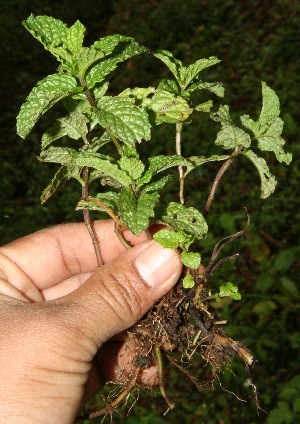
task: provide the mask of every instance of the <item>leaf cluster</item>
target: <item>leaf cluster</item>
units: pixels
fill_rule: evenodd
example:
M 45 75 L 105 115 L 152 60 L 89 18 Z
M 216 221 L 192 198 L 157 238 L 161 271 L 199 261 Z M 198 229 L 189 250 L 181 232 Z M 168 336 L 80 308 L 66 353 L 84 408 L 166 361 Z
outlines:
M 103 189 L 92 198 L 83 195 L 78 204 L 77 209 L 89 209 L 108 212 L 137 236 L 154 222 L 162 222 L 167 227 L 155 235 L 155 239 L 166 247 L 182 249 L 181 257 L 185 266 L 193 270 L 198 270 L 201 259 L 200 254 L 189 250 L 194 242 L 205 237 L 208 231 L 207 223 L 202 213 L 194 207 L 188 207 L 181 203 L 171 202 L 163 212 L 158 207 L 161 191 L 171 178 L 169 174 L 161 174 L 175 167 L 184 168 L 184 177 L 199 166 L 212 161 L 223 162 L 240 155 L 249 159 L 257 169 L 261 180 L 261 197 L 266 198 L 275 190 L 276 180 L 269 170 L 266 160 L 257 154 L 256 150 L 273 152 L 279 162 L 290 163 L 292 155 L 283 151 L 284 141 L 281 136 L 283 125 L 280 114 L 278 97 L 270 87 L 262 82 L 262 109 L 259 117 L 256 121 L 245 115 L 240 117 L 241 127 L 232 121 L 228 105 L 222 105 L 214 112 L 212 99 L 194 106 L 190 95 L 196 91 L 204 89 L 219 97 L 224 97 L 224 88 L 220 82 L 205 82 L 201 77 L 202 71 L 218 64 L 220 60 L 216 56 L 198 60 L 186 67 L 167 50 L 161 50 L 153 53 L 154 57 L 164 63 L 170 71 L 172 78 L 163 80 L 155 87 L 127 89 L 117 95 L 109 95 L 109 86 L 112 73 L 120 63 L 140 54 L 151 54 L 148 49 L 140 45 L 132 38 L 116 34 L 101 38 L 88 47 L 83 46 L 85 27 L 78 21 L 70 27 L 53 17 L 31 15 L 24 22 L 25 27 L 59 62 L 57 73 L 47 76 L 34 87 L 21 108 L 17 120 L 17 132 L 23 138 L 27 137 L 38 120 L 58 102 L 63 102 L 67 115 L 58 119 L 42 136 L 40 160 L 61 165 L 42 194 L 41 201 L 45 202 L 70 179 L 77 180 L 86 194 L 91 183 L 98 181 Z M 191 122 L 196 113 L 207 113 L 213 121 L 220 123 L 220 129 L 216 136 L 215 144 L 227 152 L 210 156 L 192 156 L 186 159 L 179 154 L 154 156 L 142 161 L 139 154 L 139 144 L 150 141 L 153 127 L 164 124 L 180 128 Z M 184 282 L 184 287 L 189 288 L 196 284 L 189 273 Z M 104 154 L 102 148 L 111 144 L 115 154 Z M 57 139 L 70 141 L 70 146 L 56 146 Z M 228 288 L 219 295 L 233 296 L 235 292 Z M 81 147 L 76 149 L 73 140 L 81 140 Z

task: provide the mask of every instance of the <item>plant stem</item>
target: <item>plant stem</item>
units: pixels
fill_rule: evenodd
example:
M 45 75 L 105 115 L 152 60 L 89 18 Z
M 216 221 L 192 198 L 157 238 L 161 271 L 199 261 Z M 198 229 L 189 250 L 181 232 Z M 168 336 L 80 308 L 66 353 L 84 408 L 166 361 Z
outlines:
M 179 164 L 178 168 L 179 176 L 179 199 L 181 204 L 185 204 L 184 197 L 184 175 L 183 166 Z M 181 140 L 182 124 L 177 122 L 176 127 L 176 154 L 181 156 Z
M 96 255 L 98 267 L 100 267 L 103 263 L 103 262 L 100 250 L 98 237 L 94 227 L 93 222 L 90 217 L 90 214 L 88 209 L 84 209 L 83 211 L 83 215 L 84 221 L 90 235 L 94 248 L 94 250 Z M 82 188 L 82 198 L 86 201 L 89 195 L 88 190 L 88 183 L 89 171 L 87 167 L 84 167 L 82 173 L 82 177 L 84 184 Z
M 116 137 L 115 137 L 111 134 L 109 134 L 110 137 L 117 150 L 117 151 L 121 156 L 122 152 L 121 146 Z
M 83 209 L 83 218 L 93 243 L 94 249 L 96 255 L 97 261 L 99 268 L 103 263 L 99 245 L 99 241 L 92 221 L 90 218 L 90 214 L 88 209 Z M 89 171 L 88 167 L 84 167 L 82 173 L 82 177 L 84 184 L 82 188 L 82 199 L 86 201 L 89 195 L 88 187 Z M 97 105 L 90 91 L 86 85 L 85 81 L 80 77 L 79 78 L 80 83 L 83 88 L 84 93 L 91 106 L 96 107 Z M 84 143 L 87 147 L 88 143 L 89 145 L 90 131 L 86 139 L 84 139 Z
M 82 87 L 83 87 L 83 91 L 87 99 L 91 106 L 96 107 L 97 107 L 97 104 L 91 92 L 86 85 L 86 83 L 83 79 L 79 77 L 79 81 Z M 121 154 L 121 147 L 117 139 L 110 134 L 110 137 L 116 148 L 119 154 Z
M 92 95 L 92 94 L 86 85 L 86 82 L 80 77 L 79 76 L 79 81 L 82 87 L 83 87 L 83 91 L 85 95 L 91 106 L 96 107 L 97 107 L 97 104 Z
M 102 207 L 105 211 L 114 221 L 119 227 L 124 227 L 124 226 L 118 217 L 114 214 L 112 210 L 103 203 L 100 199 L 89 197 L 88 197 L 84 199 L 86 202 L 92 202 L 97 204 Z
M 115 223 L 115 233 L 121 242 L 128 251 L 131 247 L 133 247 L 128 244 L 123 236 L 122 232 L 126 230 L 127 229 L 123 223 L 120 220 L 113 212 L 110 208 L 105 205 L 100 199 L 92 198 L 89 197 L 84 200 L 87 202 L 92 202 L 98 204 L 103 209 L 104 209 L 107 214 L 112 218 Z
M 239 146 L 239 148 L 232 153 L 231 157 L 226 160 L 222 165 L 215 178 L 212 187 L 206 204 L 204 210 L 205 213 L 208 213 L 209 211 L 217 189 L 221 179 L 226 171 L 231 165 L 239 154 L 243 151 L 243 146 Z

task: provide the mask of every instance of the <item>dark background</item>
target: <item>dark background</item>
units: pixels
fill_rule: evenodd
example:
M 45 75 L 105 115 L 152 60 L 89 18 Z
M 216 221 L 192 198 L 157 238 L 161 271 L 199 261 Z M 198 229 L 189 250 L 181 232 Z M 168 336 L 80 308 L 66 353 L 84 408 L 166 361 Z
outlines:
M 0 109 L 0 244 L 49 225 L 82 218 L 74 209 L 79 193 L 77 184 L 67 186 L 64 195 L 58 194 L 45 205 L 39 205 L 39 196 L 51 177 L 54 169 L 39 163 L 37 159 L 41 134 L 52 118 L 51 114 L 45 116 L 25 141 L 16 136 L 15 121 L 20 106 L 37 81 L 56 71 L 57 63 L 20 24 L 30 13 L 50 15 L 72 25 L 78 18 L 86 27 L 86 45 L 107 34 L 119 33 L 135 37 L 137 41 L 152 49 L 168 49 L 187 65 L 202 57 L 217 56 L 223 61 L 205 73 L 206 80 L 221 80 L 226 88 L 224 103 L 228 103 L 234 115 L 248 114 L 257 116 L 261 106 L 261 81 L 265 81 L 280 96 L 282 116 L 285 123 L 284 136 L 287 150 L 293 153 L 294 159 L 290 166 L 280 165 L 270 155 L 271 171 L 277 176 L 278 186 L 273 196 L 263 202 L 259 197 L 259 186 L 257 177 L 252 166 L 242 160 L 234 165 L 224 178 L 217 195 L 217 200 L 209 217 L 211 234 L 203 246 L 204 256 L 208 255 L 215 241 L 240 229 L 244 222 L 243 206 L 247 206 L 251 216 L 251 226 L 246 239 L 234 247 L 242 253 L 239 260 L 224 267 L 214 279 L 216 284 L 227 280 L 239 285 L 242 301 L 222 305 L 222 316 L 228 320 L 232 337 L 243 341 L 253 352 L 257 362 L 250 376 L 258 391 L 261 406 L 267 413 L 257 411 L 246 381 L 249 376 L 239 360 L 234 360 L 231 369 L 219 374 L 220 383 L 200 392 L 186 379 L 172 368 L 166 370 L 166 384 L 170 396 L 178 406 L 164 417 L 165 406 L 155 391 L 143 393 L 128 416 L 122 411 L 114 417 L 114 422 L 139 423 L 167 423 L 171 422 L 220 424 L 241 423 L 264 423 L 275 424 L 300 422 L 299 317 L 300 302 L 299 279 L 299 106 L 300 21 L 298 1 L 278 0 L 227 1 L 211 0 L 196 1 L 162 0 L 143 1 L 99 0 L 74 1 L 64 0 L 8 1 L 0 0 Z M 118 67 L 110 92 L 118 92 L 129 86 L 147 86 L 166 74 L 165 68 L 155 61 L 145 57 L 134 59 Z M 198 123 L 195 119 L 184 135 L 184 155 L 199 154 L 210 154 L 215 128 L 211 122 Z M 212 164 L 194 173 L 188 181 L 188 195 L 191 203 L 200 208 L 204 206 L 209 187 L 218 169 L 218 165 Z M 150 150 L 159 153 L 161 144 L 171 154 L 173 147 L 173 133 L 169 126 L 159 128 Z M 202 378 L 209 376 L 209 370 L 193 370 Z M 249 402 L 240 402 L 230 391 Z

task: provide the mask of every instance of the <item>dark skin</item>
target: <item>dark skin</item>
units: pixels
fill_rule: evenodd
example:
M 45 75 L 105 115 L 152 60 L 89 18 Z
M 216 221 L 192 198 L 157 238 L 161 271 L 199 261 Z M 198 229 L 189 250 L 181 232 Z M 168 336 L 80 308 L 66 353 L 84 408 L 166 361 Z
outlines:
M 136 238 L 128 232 L 126 237 L 134 247 L 127 251 L 115 235 L 113 221 L 100 221 L 95 223 L 104 265 L 98 269 L 92 243 L 84 224 L 68 224 L 43 230 L 18 240 L 0 248 L 0 376 L 1 380 L 0 395 L 0 421 L 20 424 L 52 423 L 68 424 L 73 423 L 83 404 L 109 380 L 116 380 L 131 370 L 131 362 L 135 347 L 126 330 L 138 321 L 153 305 L 156 301 L 170 290 L 181 274 L 181 262 L 177 251 L 163 248 L 154 241 L 148 241 L 145 233 Z M 139 383 L 148 385 L 157 383 L 156 367 L 144 371 Z

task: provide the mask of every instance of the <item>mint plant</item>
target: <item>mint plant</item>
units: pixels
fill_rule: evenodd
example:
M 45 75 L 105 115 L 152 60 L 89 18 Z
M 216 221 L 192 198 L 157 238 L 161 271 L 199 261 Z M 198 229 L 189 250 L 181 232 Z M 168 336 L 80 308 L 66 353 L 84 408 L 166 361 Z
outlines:
M 151 239 L 150 226 L 160 223 L 162 228 L 152 236 L 165 247 L 180 249 L 184 271 L 174 290 L 158 303 L 139 324 L 130 330 L 136 339 L 137 351 L 130 382 L 124 382 L 124 391 L 113 403 L 94 413 L 90 414 L 90 418 L 109 413 L 134 389 L 139 369 L 157 361 L 161 393 L 170 408 L 174 405 L 168 398 L 164 387 L 161 352 L 166 339 L 181 353 L 181 357 L 187 362 L 204 360 L 212 365 L 213 376 L 219 368 L 230 361 L 230 356 L 237 353 L 249 367 L 253 361 L 251 352 L 239 342 L 230 339 L 220 328 L 211 301 L 217 301 L 226 296 L 238 301 L 241 297 L 237 287 L 230 282 L 220 286 L 219 293 L 212 293 L 209 287 L 209 276 L 226 260 L 234 259 L 237 255 L 218 259 L 224 247 L 245 233 L 250 221 L 248 213 L 246 227 L 234 235 L 228 235 L 215 246 L 206 269 L 201 263 L 201 254 L 196 248 L 198 241 L 206 237 L 209 229 L 205 217 L 209 211 L 223 174 L 240 155 L 248 158 L 257 169 L 261 183 L 261 197 L 266 198 L 275 190 L 276 180 L 269 170 L 267 161 L 256 152 L 274 152 L 277 161 L 289 164 L 292 158 L 283 148 L 284 142 L 282 138 L 283 122 L 280 117 L 279 99 L 271 88 L 262 82 L 262 109 L 257 121 L 246 115 L 240 116 L 240 123 L 233 122 L 227 104 L 215 109 L 212 100 L 194 106 L 190 94 L 200 90 L 208 90 L 213 97 L 224 97 L 224 88 L 220 82 L 206 82 L 201 79 L 202 71 L 221 62 L 218 58 L 200 59 L 186 67 L 168 51 L 163 50 L 152 53 L 132 38 L 118 35 L 101 38 L 89 47 L 83 46 L 85 27 L 78 21 L 70 27 L 53 17 L 31 15 L 22 24 L 60 62 L 57 72 L 44 78 L 33 89 L 21 107 L 17 120 L 17 132 L 23 138 L 27 137 L 38 120 L 59 101 L 65 109 L 65 115 L 55 121 L 42 135 L 39 161 L 59 164 L 59 168 L 41 195 L 42 204 L 71 179 L 78 180 L 79 188 L 77 210 L 81 210 L 93 243 L 99 267 L 103 262 L 89 211 L 98 211 L 100 218 L 108 216 L 114 220 L 116 234 L 127 249 L 131 247 L 123 234 L 126 229 L 139 236 L 144 230 Z M 109 82 L 112 74 L 120 63 L 140 54 L 145 54 L 163 62 L 169 70 L 170 79 L 164 79 L 155 87 L 127 88 L 117 95 L 109 95 Z M 182 140 L 189 123 L 198 114 L 207 114 L 221 126 L 214 143 L 220 147 L 220 154 L 207 157 L 201 155 L 201 150 L 188 158 L 182 156 Z M 186 204 L 185 195 L 186 176 L 196 168 L 212 161 L 221 162 L 220 168 L 215 178 L 204 211 Z M 151 134 L 157 125 L 169 125 L 174 135 L 174 153 L 141 158 L 140 144 L 151 142 Z M 178 195 L 168 204 L 161 207 L 160 198 L 162 192 L 168 190 L 171 168 L 178 168 Z M 185 366 L 170 351 L 164 355 L 180 370 Z M 200 383 L 190 376 L 193 382 L 200 388 Z

